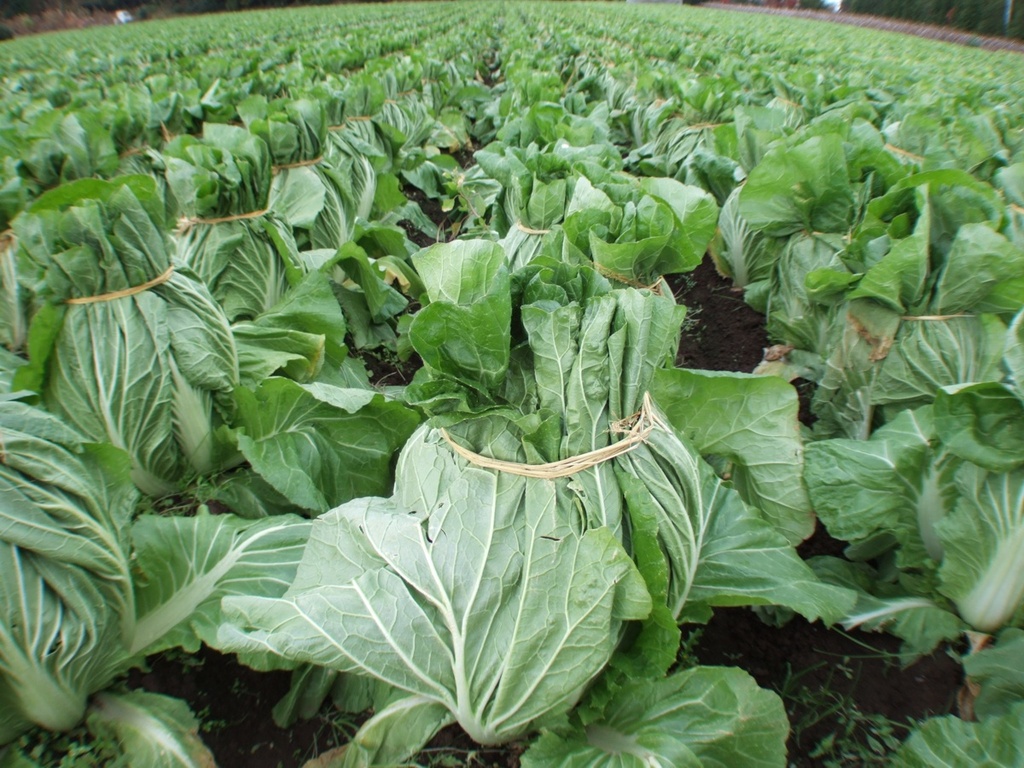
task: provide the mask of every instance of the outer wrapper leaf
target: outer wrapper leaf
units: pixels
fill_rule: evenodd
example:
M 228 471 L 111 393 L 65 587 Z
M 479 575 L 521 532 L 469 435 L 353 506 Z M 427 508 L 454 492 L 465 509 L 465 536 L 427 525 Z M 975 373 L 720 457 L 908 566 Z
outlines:
M 606 709 L 604 717 L 567 737 L 546 733 L 522 756 L 523 768 L 700 768 L 712 766 L 785 766 L 786 758 L 785 742 L 790 728 L 782 702 L 776 694 L 758 688 L 753 679 L 740 669 L 698 666 L 659 680 L 636 681 L 623 687 Z
M 828 437 L 842 435 L 863 440 L 870 435 L 878 410 L 885 415 L 932 402 L 941 388 L 1002 379 L 1001 364 L 1006 329 L 1000 320 L 993 315 L 963 316 L 934 319 L 902 319 L 898 313 L 866 300 L 857 300 L 849 305 L 844 327 L 839 331 L 813 403 L 814 412 L 820 417 L 814 431 Z
M 231 321 L 250 320 L 268 311 L 282 300 L 291 285 L 298 282 L 304 272 L 287 224 L 272 213 L 258 218 L 209 224 L 196 224 L 179 240 L 177 257 L 198 275 Z
M 6 351 L 20 351 L 26 342 L 28 324 L 26 303 L 27 293 L 20 284 L 16 259 L 17 249 L 16 240 L 12 234 L 2 234 L 0 238 L 0 346 Z
M 199 723 L 183 701 L 147 692 L 136 691 L 123 694 L 102 693 L 95 698 L 87 721 L 91 733 L 116 745 L 125 763 L 137 768 L 215 768 L 214 757 L 198 736 Z
M 130 647 L 131 654 L 149 654 L 179 646 L 195 653 L 202 641 L 213 646 L 220 621 L 220 600 L 227 595 L 279 596 L 293 577 L 309 534 L 310 523 L 293 515 L 281 515 L 253 522 L 226 515 L 201 514 L 189 518 L 144 516 L 136 521 L 132 529 L 137 576 L 136 597 L 138 615 Z
M 767 327 L 771 339 L 826 357 L 833 347 L 833 325 L 841 310 L 831 301 L 818 300 L 814 290 L 824 276 L 831 280 L 846 281 L 852 277 L 838 255 L 844 246 L 842 238 L 832 235 L 797 235 L 789 239 L 779 257 L 770 280 L 770 297 L 767 303 Z
M 306 276 L 275 305 L 251 322 L 238 322 L 232 328 L 238 349 L 240 377 L 243 384 L 254 387 L 274 373 L 281 372 L 298 381 L 305 382 L 321 376 L 327 377 L 338 370 L 348 353 L 345 345 L 346 323 L 328 280 L 317 272 Z
M 751 172 L 740 194 L 740 213 L 751 226 L 773 236 L 784 236 L 803 230 L 810 232 L 846 233 L 852 224 L 854 200 L 842 141 L 839 136 L 830 134 L 811 138 L 793 148 L 779 147 L 770 150 Z
M 83 716 L 88 695 L 105 686 L 122 670 L 125 638 L 130 635 L 134 609 L 126 532 L 138 495 L 130 480 L 128 457 L 109 446 L 87 446 L 78 434 L 56 417 L 18 402 L 0 400 L 0 498 L 0 582 L 6 586 L 0 592 L 0 743 L 7 743 L 33 724 L 56 730 L 72 728 Z
M 1008 471 L 1024 464 L 1024 403 L 1007 387 L 993 382 L 963 387 L 952 393 L 939 392 L 933 409 L 937 433 L 942 435 L 947 448 L 959 457 L 994 471 Z
M 362 725 L 349 744 L 339 750 L 337 754 L 311 761 L 303 768 L 371 768 L 375 766 L 400 764 L 407 761 L 424 747 L 437 732 L 453 722 L 452 715 L 445 706 L 429 699 L 417 696 L 404 696 L 375 714 Z
M 808 562 L 823 581 L 853 589 L 857 596 L 856 604 L 840 621 L 847 630 L 858 628 L 870 631 L 884 631 L 903 640 L 904 664 L 910 664 L 918 657 L 931 652 L 944 641 L 956 641 L 968 627 L 955 613 L 947 600 L 914 593 L 910 588 L 883 580 L 879 572 L 863 563 L 854 563 L 834 557 L 816 557 Z
M 356 497 L 384 493 L 390 488 L 393 455 L 417 426 L 420 418 L 411 410 L 397 403 L 389 402 L 371 390 L 344 389 L 324 384 L 301 385 L 283 378 L 269 378 L 254 391 L 236 389 L 238 408 L 238 447 L 257 473 L 293 503 L 309 511 L 322 512 L 334 505 Z
M 957 499 L 953 475 L 955 464 L 941 449 L 932 450 L 932 442 L 936 437 L 931 407 L 906 412 L 875 433 L 870 440 L 826 440 L 809 443 L 806 447 L 805 477 L 814 508 L 832 535 L 845 541 L 858 543 L 887 537 L 890 541 L 867 556 L 873 556 L 897 543 L 900 548 L 899 562 L 909 568 L 926 569 L 941 557 L 942 549 L 935 526 L 951 512 Z
M 1024 761 L 1024 703 L 1019 703 L 1006 714 L 989 718 L 978 723 L 966 722 L 954 716 L 929 719 L 908 738 L 891 763 L 894 768 L 961 768 L 965 766 L 984 766 L 994 768 L 1019 765 Z
M 1024 401 L 1024 309 L 1015 317 L 1008 331 L 1004 348 L 1004 364 L 1010 375 L 1010 385 L 1018 398 Z
M 427 366 L 451 376 L 472 387 L 485 390 L 499 386 L 505 377 L 509 362 L 509 342 L 511 315 L 508 276 L 504 266 L 505 254 L 498 245 L 481 241 L 464 241 L 434 246 L 420 253 L 414 260 L 431 302 L 415 316 L 410 331 L 411 340 Z
M 803 447 L 799 431 L 797 395 L 795 389 L 777 377 L 759 377 L 717 372 L 677 370 L 660 370 L 654 378 L 652 393 L 670 423 L 693 443 L 704 456 L 713 456 L 746 503 L 756 508 L 794 545 L 813 533 L 815 519 L 803 483 Z
M 671 178 L 645 178 L 640 181 L 641 188 L 651 195 L 669 205 L 679 222 L 676 236 L 671 241 L 671 254 L 666 254 L 655 267 L 656 273 L 660 275 L 691 271 L 699 265 L 715 232 L 719 211 L 717 204 L 712 196 L 698 187 L 682 184 Z
M 656 427 L 644 444 L 616 459 L 617 477 L 629 508 L 641 508 L 658 519 L 658 540 L 669 566 L 668 606 L 678 622 L 708 620 L 713 606 L 784 605 L 792 608 L 812 621 L 821 618 L 828 623 L 838 620 L 854 603 L 850 591 L 821 583 L 781 534 L 753 510 L 745 506 L 735 491 L 727 488 L 695 450 L 670 431 Z
M 781 251 L 781 241 L 752 228 L 739 212 L 739 200 L 740 188 L 731 193 L 722 206 L 716 235 L 710 246 L 710 252 L 719 272 L 732 279 L 736 287 L 745 289 L 754 284 L 768 279 Z
M 974 703 L 974 713 L 982 720 L 1007 713 L 1020 702 L 1024 700 L 1024 671 L 1020 664 L 1024 647 L 1024 629 L 1010 628 L 998 634 L 995 645 L 969 655 L 963 661 L 965 670 L 970 679 L 980 686 L 980 691 Z
M 132 295 L 64 307 L 59 304 L 69 298 L 92 298 L 139 286 L 164 275 L 170 264 L 169 243 L 163 229 L 162 203 L 153 179 L 135 176 L 108 182 L 85 180 L 59 188 L 37 200 L 29 215 L 18 218 L 21 243 L 32 258 L 46 268 L 47 296 L 53 303 L 39 310 L 29 332 L 32 363 L 16 373 L 15 384 L 41 390 L 46 405 L 93 440 L 113 443 L 133 456 L 133 478 L 140 489 L 154 496 L 176 491 L 187 477 L 222 467 L 232 459 L 215 435 L 222 415 L 215 406 L 228 407 L 228 393 L 238 382 L 238 361 L 227 320 L 203 286 L 186 271 L 176 270 L 167 281 Z
M 955 601 L 961 616 L 978 631 L 992 633 L 1019 620 L 1019 614 L 1024 606 L 1024 569 L 1021 565 L 1024 554 L 1024 469 L 1003 473 L 991 473 L 966 463 L 958 470 L 956 479 L 959 496 L 953 513 L 936 525 L 944 550 L 940 573 L 941 591 Z
M 869 441 L 827 440 L 808 445 L 806 476 L 815 507 L 832 534 L 853 543 L 847 554 L 859 560 L 881 559 L 880 563 L 893 566 L 886 584 L 863 587 L 885 602 L 882 606 L 862 601 L 854 615 L 843 621 L 849 626 L 860 623 L 877 626 L 893 621 L 892 629 L 923 651 L 923 638 L 937 639 L 935 633 L 922 634 L 911 625 L 901 630 L 904 610 L 920 613 L 930 605 L 948 611 L 952 599 L 960 616 L 975 629 L 990 633 L 1018 621 L 1024 593 L 1020 560 L 1024 535 L 1024 469 L 993 473 L 957 457 L 940 442 L 945 436 L 953 446 L 962 443 L 957 434 L 943 435 L 932 420 L 933 407 L 905 412 L 875 433 Z

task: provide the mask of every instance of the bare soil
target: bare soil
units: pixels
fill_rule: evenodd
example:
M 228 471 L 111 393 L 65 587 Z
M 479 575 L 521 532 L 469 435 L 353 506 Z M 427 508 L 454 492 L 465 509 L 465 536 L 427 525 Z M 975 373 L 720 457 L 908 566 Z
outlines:
M 731 371 L 750 373 L 762 361 L 764 349 L 769 346 L 764 317 L 744 302 L 742 292 L 734 291 L 731 281 L 718 274 L 711 259 L 707 258 L 691 273 L 669 276 L 667 280 L 678 303 L 687 307 L 687 316 L 676 362 L 677 366 L 693 369 Z

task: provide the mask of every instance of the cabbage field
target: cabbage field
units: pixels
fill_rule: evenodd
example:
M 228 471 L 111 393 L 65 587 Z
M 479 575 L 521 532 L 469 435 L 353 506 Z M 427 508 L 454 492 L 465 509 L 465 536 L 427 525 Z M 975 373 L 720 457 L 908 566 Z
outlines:
M 484 767 L 1022 766 L 1024 755 L 1024 58 L 849 27 L 680 6 L 469 2 L 324 7 L 195 17 L 24 38 L 0 47 L 0 768 L 478 765 Z

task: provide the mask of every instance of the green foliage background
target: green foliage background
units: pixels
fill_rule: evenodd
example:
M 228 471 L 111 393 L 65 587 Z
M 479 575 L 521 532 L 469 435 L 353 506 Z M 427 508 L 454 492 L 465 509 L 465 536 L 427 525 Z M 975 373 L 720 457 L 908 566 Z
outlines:
M 983 35 L 1003 35 L 1005 4 L 1003 0 L 847 0 L 843 5 L 843 10 L 855 13 L 871 14 L 932 24 L 949 25 Z M 1009 37 L 1024 38 L 1024 5 L 1018 2 L 1014 7 L 1008 31 Z

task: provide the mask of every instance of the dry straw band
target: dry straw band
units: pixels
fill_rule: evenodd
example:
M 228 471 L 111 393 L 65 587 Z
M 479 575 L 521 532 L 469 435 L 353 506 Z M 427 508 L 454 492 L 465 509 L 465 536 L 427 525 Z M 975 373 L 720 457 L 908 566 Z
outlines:
M 909 321 L 944 321 L 952 319 L 974 317 L 974 315 L 965 313 L 956 313 L 958 314 L 940 315 L 910 316 L 902 316 L 900 320 Z
M 66 304 L 75 305 L 87 304 L 105 302 L 131 296 L 143 292 L 168 281 L 171 277 L 174 271 L 173 264 L 163 273 L 159 276 L 140 285 L 125 289 L 91 297 L 70 298 L 65 301 Z
M 4 254 L 8 249 L 13 250 L 16 244 L 16 238 L 13 230 L 8 229 L 0 233 L 0 254 Z
M 974 631 L 965 631 L 964 634 L 969 644 L 970 654 L 978 653 L 988 647 L 993 642 L 993 636 L 986 633 Z
M 519 230 L 527 234 L 532 235 L 546 235 L 552 231 L 549 229 L 536 229 L 530 228 L 526 226 L 521 222 L 517 220 L 516 225 Z
M 260 210 L 242 214 L 218 218 L 208 219 L 182 217 L 178 223 L 178 234 L 184 234 L 190 230 L 194 225 L 214 225 L 228 222 L 258 218 L 268 213 L 270 208 Z
M 374 118 L 371 116 L 354 116 L 345 118 L 341 124 L 333 126 L 329 126 L 328 130 L 333 132 L 343 130 L 348 122 L 363 122 L 370 121 Z
M 891 144 L 885 144 L 885 148 L 890 151 L 906 157 L 917 162 L 924 162 L 925 158 Z
M 593 266 L 602 276 L 625 285 L 642 290 L 649 290 L 661 296 L 661 287 L 662 283 L 660 278 L 650 285 L 646 285 L 629 277 L 616 272 L 595 261 Z
M 441 429 L 440 433 L 456 453 L 476 466 L 515 475 L 538 479 L 554 479 L 567 477 L 599 465 L 633 450 L 646 440 L 655 427 L 668 428 L 656 414 L 649 395 L 645 393 L 641 410 L 630 417 L 614 423 L 611 427 L 611 432 L 627 434 L 625 438 L 608 446 L 559 461 L 536 465 L 497 460 L 478 454 L 454 442 L 445 429 Z
M 1019 214 L 1024 215 L 1024 207 L 1012 203 L 1008 205 L 1011 209 Z
M 295 168 L 314 166 L 318 164 L 324 159 L 322 155 L 314 159 L 285 164 L 277 165 L 273 166 L 273 173 L 277 174 L 282 171 Z

